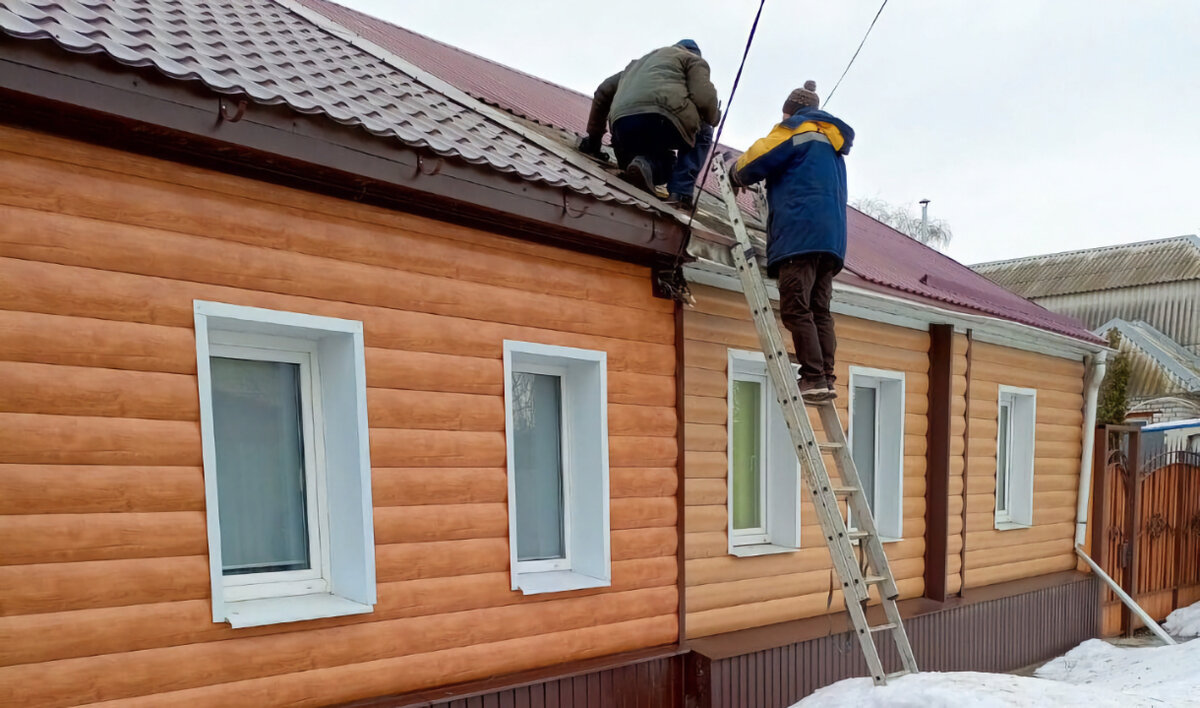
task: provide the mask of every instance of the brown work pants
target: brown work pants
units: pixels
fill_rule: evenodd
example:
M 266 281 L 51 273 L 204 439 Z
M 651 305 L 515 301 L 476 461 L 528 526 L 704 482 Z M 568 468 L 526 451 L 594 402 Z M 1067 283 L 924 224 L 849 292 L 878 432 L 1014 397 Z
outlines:
M 839 267 L 838 260 L 830 254 L 814 253 L 792 257 L 779 265 L 778 280 L 782 321 L 792 335 L 802 378 L 809 379 L 825 376 L 832 378 L 834 374 L 836 340 L 833 317 L 830 311 L 833 278 Z

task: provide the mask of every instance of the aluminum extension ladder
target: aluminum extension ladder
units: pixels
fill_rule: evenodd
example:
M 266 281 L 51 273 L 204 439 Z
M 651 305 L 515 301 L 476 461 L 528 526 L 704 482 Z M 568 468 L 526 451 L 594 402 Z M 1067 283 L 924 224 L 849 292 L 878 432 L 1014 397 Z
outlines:
M 806 410 L 774 311 L 726 171 L 718 156 L 711 160 L 736 239 L 731 251 L 754 321 L 769 373 L 798 457 L 803 476 L 841 583 L 846 605 L 875 685 L 885 685 L 888 679 L 919 671 L 896 603 L 899 593 L 870 511 L 834 402 L 827 401 L 816 404 L 828 442 L 818 442 Z M 889 631 L 904 669 L 890 674 L 885 673 L 874 636 Z M 887 623 L 873 627 L 867 622 L 866 607 L 870 586 L 878 586 Z M 841 481 L 832 483 L 822 454 L 829 453 L 835 461 Z M 856 529 L 848 530 L 838 503 L 846 498 Z M 854 550 L 855 542 L 865 551 L 861 566 Z

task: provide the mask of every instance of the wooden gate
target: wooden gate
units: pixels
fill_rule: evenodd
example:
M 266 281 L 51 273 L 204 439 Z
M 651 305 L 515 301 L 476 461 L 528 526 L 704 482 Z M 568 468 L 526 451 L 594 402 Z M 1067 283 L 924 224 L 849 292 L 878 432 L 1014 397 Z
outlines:
M 1111 425 L 1097 428 L 1093 483 L 1092 550 L 1098 564 L 1156 620 L 1162 620 L 1173 610 L 1200 600 L 1200 455 L 1186 450 L 1144 449 L 1139 426 Z M 1131 633 L 1140 623 L 1106 587 L 1102 604 L 1104 634 Z

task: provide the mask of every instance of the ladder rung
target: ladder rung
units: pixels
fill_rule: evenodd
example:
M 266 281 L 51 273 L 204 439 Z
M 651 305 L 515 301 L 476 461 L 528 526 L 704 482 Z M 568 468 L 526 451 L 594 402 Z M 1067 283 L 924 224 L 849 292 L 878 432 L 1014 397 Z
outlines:
M 912 672 L 905 670 L 894 672 L 886 675 L 886 679 L 890 680 L 911 674 Z
M 844 443 L 836 442 L 820 442 L 818 445 L 819 449 L 823 451 L 834 451 L 843 449 L 845 447 Z
M 874 633 L 894 629 L 898 626 L 894 623 L 887 623 L 887 624 L 871 627 L 869 628 L 869 632 Z
M 886 581 L 886 577 L 877 575 L 868 575 L 863 577 L 864 582 L 868 584 L 877 584 L 882 583 Z
M 858 487 L 848 486 L 837 486 L 835 485 L 830 487 L 831 492 L 838 496 L 849 496 L 859 491 Z
M 847 533 L 847 537 L 851 540 L 857 540 L 869 537 L 871 535 L 869 532 L 862 530 L 849 530 Z

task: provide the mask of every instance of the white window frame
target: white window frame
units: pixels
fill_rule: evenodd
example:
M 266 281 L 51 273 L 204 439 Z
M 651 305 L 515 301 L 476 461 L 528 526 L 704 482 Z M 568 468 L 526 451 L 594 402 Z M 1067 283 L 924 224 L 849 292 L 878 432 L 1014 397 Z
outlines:
M 516 561 L 518 574 L 552 571 L 569 571 L 571 567 L 571 506 L 568 502 L 571 498 L 571 482 L 572 476 L 571 457 L 569 449 L 572 430 L 570 418 L 566 413 L 572 408 L 571 393 L 568 384 L 568 370 L 566 366 L 521 362 L 513 365 L 511 373 L 541 374 L 558 377 L 560 382 L 560 461 L 562 478 L 564 555 L 560 558 Z M 513 489 L 515 499 L 515 476 L 510 476 Z
M 852 452 L 854 436 L 854 388 L 870 388 L 876 391 L 874 484 L 871 489 L 876 528 L 882 543 L 903 541 L 903 512 L 905 440 L 905 391 L 906 385 L 905 372 L 858 366 L 850 366 L 849 371 L 848 394 L 847 441 Z M 896 426 L 890 429 L 880 421 L 895 419 Z M 884 448 L 895 450 L 894 455 L 884 455 Z M 847 526 L 853 528 L 852 515 L 848 514 Z
M 213 619 L 239 628 L 371 612 L 376 598 L 368 429 L 365 392 L 365 359 L 361 322 L 195 300 L 194 311 Z M 302 424 L 311 569 L 225 576 L 223 571 L 212 391 L 211 356 L 299 364 Z
M 611 581 L 607 388 L 607 352 L 507 340 L 503 344 L 511 587 L 525 594 L 537 594 L 609 586 Z M 516 487 L 512 380 L 514 372 L 559 375 L 561 383 L 561 452 L 563 456 L 563 516 L 564 558 L 524 561 L 518 560 L 517 491 Z
M 999 507 L 999 494 L 994 492 L 994 527 L 998 530 L 1009 530 L 1032 527 L 1033 523 L 1033 485 L 1035 458 L 1036 428 L 1036 389 L 999 385 L 997 393 L 997 410 L 996 459 L 995 480 L 997 488 L 1001 482 L 1000 459 L 1000 408 L 1006 406 L 1009 410 L 1008 421 L 1009 429 L 1007 437 L 1008 449 L 1005 458 L 1009 467 L 1004 476 L 1007 488 L 1005 509 Z
M 803 493 L 801 470 L 772 381 L 767 373 L 765 359 L 761 352 L 728 349 L 727 354 L 727 534 L 729 555 L 744 557 L 793 552 L 800 548 L 801 528 L 800 500 Z M 749 381 L 761 384 L 760 408 L 760 512 L 763 526 L 753 529 L 734 529 L 734 501 L 735 489 L 733 444 L 733 389 L 735 381 Z

